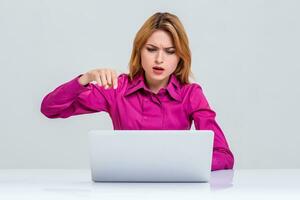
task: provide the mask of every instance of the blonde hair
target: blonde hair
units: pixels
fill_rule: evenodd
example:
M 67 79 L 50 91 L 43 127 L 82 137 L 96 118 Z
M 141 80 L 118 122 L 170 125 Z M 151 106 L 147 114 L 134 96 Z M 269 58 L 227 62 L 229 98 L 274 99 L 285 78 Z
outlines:
M 139 30 L 136 35 L 133 43 L 133 47 L 129 64 L 129 76 L 131 80 L 138 74 L 144 72 L 141 63 L 141 50 L 153 32 L 157 30 L 162 30 L 168 32 L 171 36 L 173 40 L 175 46 L 176 52 L 180 59 L 178 63 L 177 67 L 174 73 L 181 83 L 185 84 L 190 83 L 189 78 L 192 74 L 191 69 L 191 53 L 189 48 L 188 39 L 187 35 L 184 28 L 182 24 L 177 16 L 167 12 L 161 13 L 162 12 L 157 12 L 145 21 L 145 22 Z

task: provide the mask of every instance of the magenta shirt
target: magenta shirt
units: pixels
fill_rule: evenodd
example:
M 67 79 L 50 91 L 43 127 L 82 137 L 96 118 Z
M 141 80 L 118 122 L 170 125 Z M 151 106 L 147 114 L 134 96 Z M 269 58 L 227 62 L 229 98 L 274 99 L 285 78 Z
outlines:
M 214 131 L 214 136 L 212 166 L 212 170 L 228 169 L 232 169 L 234 164 L 234 157 L 229 147 L 225 137 L 221 129 L 215 119 L 216 114 L 210 107 L 207 100 L 204 95 L 201 86 L 195 83 L 189 84 L 181 84 L 174 74 L 171 75 L 167 87 L 159 90 L 158 94 L 154 94 L 145 84 L 145 79 L 144 74 L 137 75 L 131 82 L 128 75 L 123 73 L 118 76 L 118 87 L 115 89 L 111 88 L 107 89 L 92 83 L 85 86 L 80 85 L 78 80 L 81 74 L 72 80 L 63 84 L 44 97 L 41 106 L 41 112 L 49 118 L 65 118 L 76 115 L 105 111 L 110 115 L 115 130 L 190 130 L 193 119 L 196 130 L 210 130 Z

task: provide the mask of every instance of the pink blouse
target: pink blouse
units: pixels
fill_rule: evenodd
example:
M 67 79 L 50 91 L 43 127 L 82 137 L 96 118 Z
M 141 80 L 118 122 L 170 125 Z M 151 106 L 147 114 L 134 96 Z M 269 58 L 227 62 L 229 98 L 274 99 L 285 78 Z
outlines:
M 63 84 L 45 96 L 41 104 L 41 112 L 49 118 L 65 118 L 76 115 L 105 111 L 110 115 L 115 130 L 151 130 L 190 130 L 193 119 L 196 130 L 212 130 L 214 135 L 212 166 L 212 170 L 228 169 L 232 169 L 234 164 L 234 157 L 231 151 L 224 135 L 221 129 L 215 120 L 216 114 L 210 107 L 206 98 L 203 93 L 201 86 L 196 83 L 188 84 L 181 84 L 174 74 L 171 75 L 167 86 L 159 90 L 158 95 L 152 92 L 145 83 L 145 78 L 144 74 L 137 75 L 131 82 L 128 75 L 124 73 L 118 76 L 118 86 L 116 89 L 110 88 L 106 89 L 96 84 L 90 83 L 85 86 L 81 85 L 78 80 L 81 75 L 74 78 L 74 79 Z

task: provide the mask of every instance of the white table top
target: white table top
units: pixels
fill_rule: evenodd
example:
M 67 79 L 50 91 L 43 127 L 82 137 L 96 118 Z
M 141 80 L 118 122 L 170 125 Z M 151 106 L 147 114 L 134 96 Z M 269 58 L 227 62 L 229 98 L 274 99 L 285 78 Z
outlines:
M 81 199 L 87 199 L 108 200 L 113 199 L 132 200 L 137 199 L 142 200 L 147 199 L 178 199 L 182 200 L 193 199 L 225 199 L 259 199 L 265 199 L 270 197 L 274 199 L 300 199 L 300 169 L 274 169 L 252 170 L 224 170 L 212 172 L 210 183 L 114 183 L 110 182 L 106 183 L 101 182 L 97 183 L 91 181 L 91 177 L 90 170 L 59 169 L 55 170 L 51 169 L 8 169 L 4 169 L 0 171 L 0 200 L 17 199 L 28 199 L 32 200 L 37 199 L 41 200 L 46 199 L 56 200 L 59 199 L 70 199 L 74 200 Z

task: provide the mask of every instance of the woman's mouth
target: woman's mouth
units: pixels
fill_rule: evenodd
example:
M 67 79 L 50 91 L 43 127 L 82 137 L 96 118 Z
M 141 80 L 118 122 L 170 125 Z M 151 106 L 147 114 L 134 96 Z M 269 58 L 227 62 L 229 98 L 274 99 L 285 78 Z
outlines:
M 158 75 L 162 74 L 164 70 L 163 68 L 156 66 L 153 67 L 153 72 Z

